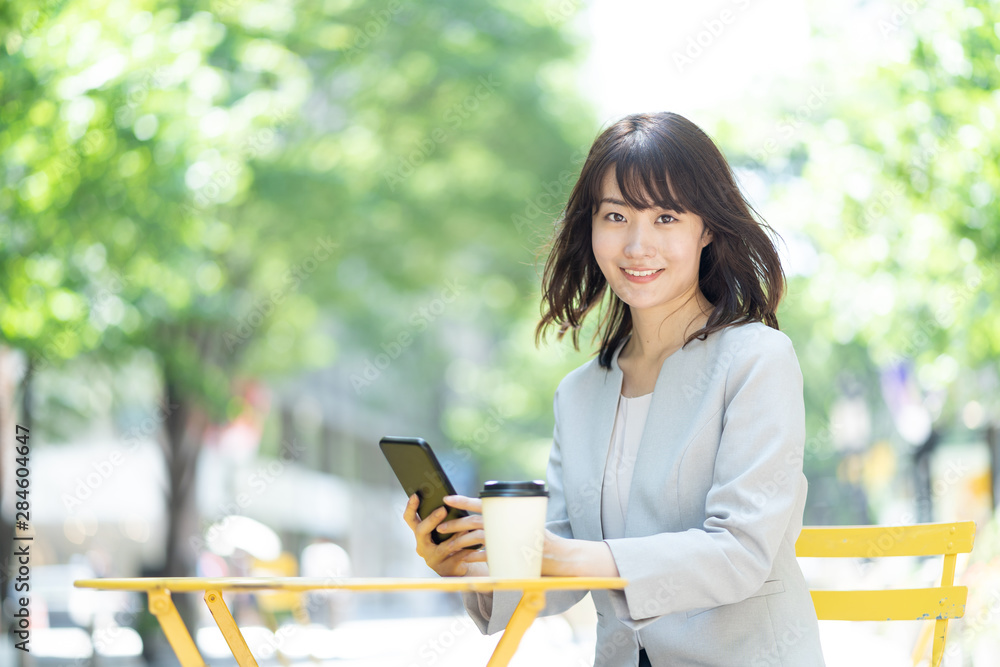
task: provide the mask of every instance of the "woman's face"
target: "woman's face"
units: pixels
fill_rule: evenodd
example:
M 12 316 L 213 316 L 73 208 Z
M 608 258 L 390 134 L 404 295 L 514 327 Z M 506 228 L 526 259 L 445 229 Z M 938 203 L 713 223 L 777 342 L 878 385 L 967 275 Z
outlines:
M 594 255 L 612 290 L 634 310 L 661 308 L 668 313 L 679 306 L 689 297 L 697 293 L 701 250 L 711 241 L 711 232 L 705 229 L 702 218 L 693 212 L 682 213 L 657 207 L 641 210 L 629 208 L 618 188 L 613 164 L 604 174 L 598 208 L 592 219 L 592 246 Z M 648 275 L 629 275 L 635 272 Z

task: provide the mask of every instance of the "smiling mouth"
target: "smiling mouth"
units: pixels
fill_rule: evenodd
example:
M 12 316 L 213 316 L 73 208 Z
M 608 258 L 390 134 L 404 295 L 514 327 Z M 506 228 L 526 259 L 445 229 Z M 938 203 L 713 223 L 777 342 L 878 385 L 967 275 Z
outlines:
M 629 275 L 637 277 L 644 277 L 652 275 L 659 272 L 664 269 L 652 269 L 640 271 L 635 271 L 628 269 L 622 268 L 623 272 Z

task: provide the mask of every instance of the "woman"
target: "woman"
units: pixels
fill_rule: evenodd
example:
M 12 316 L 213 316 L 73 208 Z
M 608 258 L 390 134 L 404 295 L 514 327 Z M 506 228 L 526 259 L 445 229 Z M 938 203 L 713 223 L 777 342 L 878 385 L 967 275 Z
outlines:
M 633 114 L 613 124 L 596 139 L 558 225 L 544 275 L 544 313 L 535 335 L 558 323 L 560 339 L 570 327 L 577 348 L 582 320 L 611 291 L 609 309 L 600 322 L 601 347 L 598 356 L 565 376 L 554 397 L 555 428 L 547 475 L 550 494 L 543 559 L 543 575 L 624 577 L 630 584 L 622 591 L 592 591 L 599 618 L 596 665 L 787 665 L 797 667 L 823 665 L 815 611 L 793 549 L 801 526 L 807 486 L 803 472 L 804 410 L 800 369 L 790 339 L 778 330 L 776 311 L 784 289 L 783 271 L 767 226 L 754 218 L 723 155 L 704 132 L 677 113 Z M 487 576 L 484 552 L 462 549 L 484 541 L 480 500 L 452 495 L 446 503 L 476 513 L 439 525 L 444 511 L 419 521 L 413 496 L 404 517 L 415 533 L 418 554 L 441 576 Z M 467 609 L 484 634 L 503 630 L 520 596 L 515 592 L 464 595 Z M 548 593 L 544 615 L 562 612 L 585 596 L 583 592 Z M 428 534 L 434 528 L 454 536 L 437 546 Z

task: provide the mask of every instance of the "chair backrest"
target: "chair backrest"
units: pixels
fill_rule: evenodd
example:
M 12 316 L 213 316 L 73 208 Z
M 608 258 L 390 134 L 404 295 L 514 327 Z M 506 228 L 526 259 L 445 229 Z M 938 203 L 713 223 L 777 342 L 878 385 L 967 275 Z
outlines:
M 944 651 L 948 620 L 964 616 L 968 587 L 954 585 L 957 554 L 972 552 L 976 525 L 973 521 L 950 523 L 935 523 L 893 526 L 803 527 L 796 543 L 796 554 L 800 557 L 872 558 L 896 556 L 944 556 L 940 586 L 920 589 L 810 591 L 819 620 L 883 621 L 888 620 L 935 620 L 931 666 L 939 667 Z

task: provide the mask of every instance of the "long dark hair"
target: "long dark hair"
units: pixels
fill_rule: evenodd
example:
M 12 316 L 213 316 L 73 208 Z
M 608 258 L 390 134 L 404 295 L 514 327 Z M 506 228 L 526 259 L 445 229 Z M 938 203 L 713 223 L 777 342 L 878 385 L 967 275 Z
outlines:
M 613 165 L 619 189 L 631 208 L 647 209 L 654 205 L 700 216 L 713 239 L 702 251 L 699 270 L 699 288 L 714 307 L 704 327 L 690 335 L 683 345 L 729 326 L 758 321 L 778 330 L 776 311 L 785 289 L 785 277 L 772 236 L 778 236 L 741 193 L 728 162 L 709 136 L 692 122 L 672 112 L 627 115 L 602 132 L 592 146 L 567 203 L 556 223 L 542 280 L 542 318 L 536 328 L 536 346 L 550 326 L 558 325 L 557 341 L 571 328 L 574 348 L 579 350 L 579 335 L 584 317 L 604 300 L 607 283 L 592 251 L 591 224 L 600 197 L 603 175 Z M 611 291 L 609 310 L 601 317 L 596 335 L 602 338 L 598 363 L 609 370 L 613 353 L 632 329 L 631 310 Z M 676 199 L 667 183 L 667 174 Z

